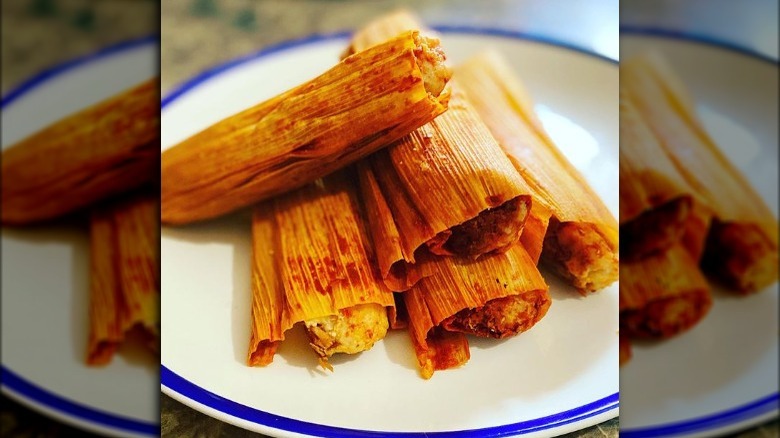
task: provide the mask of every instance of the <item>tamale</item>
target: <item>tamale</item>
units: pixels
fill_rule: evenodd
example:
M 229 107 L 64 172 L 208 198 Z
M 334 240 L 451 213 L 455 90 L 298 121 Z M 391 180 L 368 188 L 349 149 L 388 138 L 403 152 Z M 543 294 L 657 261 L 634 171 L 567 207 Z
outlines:
M 548 227 L 552 212 L 541 203 L 535 202 L 532 206 L 520 237 L 520 242 L 524 247 L 533 261 L 538 264 L 540 258 L 543 251 L 545 235 Z
M 215 217 L 304 185 L 350 164 L 418 128 L 446 110 L 447 92 L 444 88 L 451 74 L 444 64 L 445 55 L 436 39 L 424 37 L 417 32 L 406 32 L 371 49 L 347 58 L 317 78 L 223 120 L 162 153 L 162 219 L 164 223 L 181 224 Z
M 326 358 L 336 353 L 352 354 L 369 349 L 386 334 L 389 324 L 387 312 L 395 307 L 393 293 L 385 287 L 373 264 L 373 247 L 364 225 L 357 192 L 352 181 L 353 176 L 344 170 L 280 197 L 269 200 L 255 208 L 252 223 L 253 254 L 252 275 L 252 330 L 248 358 L 249 365 L 267 365 L 272 361 L 277 345 L 293 325 L 303 322 L 312 347 L 324 367 L 331 368 Z
M 158 203 L 152 195 L 135 195 L 131 198 L 106 206 L 96 207 L 91 214 L 90 223 L 91 256 L 90 321 L 87 362 L 92 365 L 101 365 L 110 362 L 114 352 L 130 330 L 139 328 L 146 339 L 150 348 L 159 352 L 160 325 L 158 256 L 159 240 L 159 212 Z
M 682 332 L 690 328 L 700 321 L 708 312 L 712 304 L 710 290 L 705 278 L 688 252 L 678 244 L 661 253 L 651 255 L 639 261 L 621 262 L 620 269 L 620 288 L 619 293 L 620 327 L 621 333 L 631 338 L 666 338 Z
M 115 195 L 141 186 L 155 179 L 159 173 L 159 81 L 155 78 L 69 116 L 22 140 L 2 152 L 2 224 L 24 224 L 56 218 Z
M 702 266 L 708 274 L 720 280 L 727 286 L 743 293 L 757 291 L 775 282 L 778 277 L 778 225 L 777 220 L 761 197 L 744 177 L 726 157 L 705 130 L 698 116 L 693 102 L 682 82 L 659 55 L 650 54 L 621 61 L 621 80 L 637 109 L 657 137 L 667 155 L 687 182 L 712 210 L 713 217 L 702 260 Z
M 621 252 L 625 260 L 640 259 L 648 254 L 662 252 L 681 241 L 695 259 L 699 260 L 709 224 L 709 209 L 688 184 L 665 153 L 652 132 L 639 114 L 627 93 L 621 90 L 620 103 L 620 187 L 620 237 Z
M 388 286 L 397 291 L 406 290 L 421 278 L 415 265 L 415 252 L 424 248 L 440 256 L 478 257 L 483 254 L 504 251 L 518 240 L 530 208 L 529 188 L 513 167 L 454 81 L 450 81 L 451 95 L 448 111 L 431 122 L 367 158 L 358 166 L 362 193 L 368 209 L 372 235 L 376 243 L 379 267 Z M 414 26 L 404 20 L 394 21 L 399 16 L 393 15 L 372 23 L 358 34 L 365 36 L 352 42 L 352 49 L 358 53 L 376 43 Z
M 506 338 L 528 330 L 544 317 L 551 303 L 547 285 L 530 257 L 521 244 L 515 244 L 505 253 L 492 254 L 473 260 L 451 257 L 434 257 L 426 253 L 420 255 L 421 268 L 432 271 L 403 295 L 409 317 L 409 328 L 422 376 L 427 379 L 431 377 L 434 371 L 451 368 L 461 365 L 469 359 L 468 343 L 462 335 L 469 334 L 483 337 Z
M 551 213 L 540 259 L 576 287 L 582 293 L 596 291 L 616 281 L 618 277 L 618 228 L 615 218 L 583 177 L 557 148 L 544 129 L 533 108 L 533 103 L 519 79 L 515 76 L 506 62 L 497 52 L 490 51 L 472 58 L 456 69 L 456 77 L 476 109 L 515 167 L 532 189 L 533 203 L 544 205 Z

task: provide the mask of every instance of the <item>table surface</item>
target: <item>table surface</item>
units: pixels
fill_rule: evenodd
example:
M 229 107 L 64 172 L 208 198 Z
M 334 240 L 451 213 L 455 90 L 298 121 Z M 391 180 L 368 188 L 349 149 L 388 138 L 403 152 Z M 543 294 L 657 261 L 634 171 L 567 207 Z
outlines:
M 170 0 L 158 3 L 150 0 L 133 1 L 113 0 L 94 1 L 80 0 L 62 1 L 20 0 L 2 2 L 2 49 L 3 72 L 1 86 L 3 95 L 28 78 L 47 68 L 115 43 L 160 32 L 161 38 L 161 87 L 162 95 L 192 76 L 212 66 L 276 43 L 316 33 L 327 33 L 350 29 L 383 12 L 402 6 L 414 9 L 429 23 L 494 27 L 522 31 L 553 38 L 614 58 L 618 57 L 618 0 L 597 1 L 561 0 L 531 1 L 493 0 L 489 9 L 472 0 L 378 0 L 370 1 L 348 0 L 222 0 Z M 169 436 L 249 437 L 258 435 L 211 418 L 161 394 L 160 403 L 162 435 Z M 29 410 L 3 397 L 0 413 L 0 431 L 3 436 L 71 436 L 74 430 Z M 565 436 L 570 437 L 617 437 L 619 423 L 617 418 Z M 745 438 L 778 436 L 777 420 L 738 435 Z M 749 37 L 731 35 L 747 45 L 770 55 L 777 55 L 777 45 L 751 42 Z

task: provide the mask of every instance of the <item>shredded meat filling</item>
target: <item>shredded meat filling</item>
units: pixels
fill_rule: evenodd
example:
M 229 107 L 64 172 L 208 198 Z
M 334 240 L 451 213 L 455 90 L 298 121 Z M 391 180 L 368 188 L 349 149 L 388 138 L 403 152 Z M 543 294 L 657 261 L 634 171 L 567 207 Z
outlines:
M 441 327 L 447 330 L 471 334 L 482 337 L 487 337 L 500 339 L 513 336 L 529 329 L 545 315 L 550 305 L 549 297 L 542 291 L 534 291 L 529 293 L 493 299 L 480 308 L 465 309 L 448 318 L 442 322 Z
M 552 217 L 545 238 L 541 260 L 557 273 L 571 282 L 581 293 L 595 291 L 607 286 L 618 279 L 618 266 L 617 255 L 609 243 L 598 231 L 594 225 L 589 223 L 559 222 Z
M 528 206 L 525 200 L 517 197 L 497 207 L 483 211 L 476 217 L 442 232 L 426 243 L 431 252 L 438 255 L 452 255 L 473 258 L 494 251 L 501 251 L 505 250 L 518 240 L 523 228 L 528 212 Z
M 336 353 L 353 354 L 370 349 L 375 343 L 386 335 L 389 324 L 385 307 L 378 304 L 364 304 L 341 310 L 339 314 L 304 321 L 311 346 L 321 358 L 326 358 Z

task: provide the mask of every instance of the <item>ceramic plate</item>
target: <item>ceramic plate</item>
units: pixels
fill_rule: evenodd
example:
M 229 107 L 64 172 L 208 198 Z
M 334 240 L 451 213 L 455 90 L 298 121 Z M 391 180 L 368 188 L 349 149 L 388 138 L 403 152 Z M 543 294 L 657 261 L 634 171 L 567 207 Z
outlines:
M 714 305 L 704 320 L 688 332 L 662 343 L 635 346 L 633 359 L 621 368 L 621 435 L 639 437 L 684 435 L 695 436 L 711 436 L 748 427 L 768 420 L 778 414 L 778 284 L 774 284 L 761 293 L 747 297 L 734 297 L 721 290 L 714 290 Z M 723 44 L 654 30 L 625 29 L 621 36 L 621 58 L 651 47 L 665 55 L 691 92 L 708 131 L 725 153 L 763 196 L 777 218 L 778 206 L 778 65 L 776 61 Z
M 287 338 L 270 367 L 253 369 L 244 364 L 250 333 L 250 223 L 245 213 L 188 227 L 164 227 L 162 233 L 162 388 L 165 393 L 190 406 L 226 422 L 274 436 L 506 436 L 511 435 L 552 436 L 596 424 L 618 415 L 618 284 L 585 299 L 553 277 L 546 274 L 554 301 L 547 316 L 532 330 L 502 342 L 471 339 L 471 358 L 465 367 L 436 373 L 428 382 L 419 376 L 411 343 L 406 332 L 394 332 L 370 350 L 350 359 L 334 359 L 334 373 L 322 372 L 300 333 Z M 614 61 L 522 35 L 452 28 L 444 30 L 443 43 L 453 64 L 489 46 L 505 53 L 536 99 L 539 112 L 552 136 L 613 210 L 617 214 L 618 147 L 618 69 Z M 313 77 L 334 65 L 347 43 L 347 35 L 329 35 L 284 44 L 215 69 L 192 80 L 164 99 L 162 114 L 162 149 L 169 147 L 217 121 Z
M 158 383 L 157 369 L 152 356 L 129 350 L 122 350 L 108 367 L 90 369 L 84 362 L 88 329 L 89 241 L 87 226 L 72 221 L 60 224 L 34 227 L 2 228 L 2 389 L 5 394 L 36 410 L 70 424 L 96 432 L 116 436 L 151 436 L 159 434 Z M 2 145 L 3 149 L 32 133 L 72 113 L 118 93 L 158 73 L 158 38 L 148 38 L 122 44 L 68 63 L 35 77 L 4 97 L 2 103 Z

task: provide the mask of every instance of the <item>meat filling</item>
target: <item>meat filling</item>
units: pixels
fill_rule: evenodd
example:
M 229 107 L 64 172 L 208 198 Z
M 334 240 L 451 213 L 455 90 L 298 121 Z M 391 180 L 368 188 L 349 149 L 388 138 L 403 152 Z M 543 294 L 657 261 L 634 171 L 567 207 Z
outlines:
M 442 232 L 426 243 L 431 252 L 438 255 L 452 255 L 473 258 L 494 251 L 501 251 L 505 250 L 518 240 L 528 213 L 528 205 L 526 200 L 517 197 L 497 207 L 483 211 L 476 217 Z
M 426 90 L 433 96 L 439 96 L 445 87 L 452 75 L 452 71 L 444 62 L 446 58 L 445 54 L 436 38 L 430 38 L 418 35 L 415 42 L 417 45 L 414 51 L 414 54 L 423 77 L 423 82 Z
M 607 286 L 617 280 L 619 273 L 617 254 L 610 244 L 598 231 L 594 225 L 586 223 L 565 222 L 561 223 L 552 218 L 548 228 L 541 257 L 542 261 L 560 275 L 569 281 L 581 292 L 591 292 Z
M 353 354 L 370 349 L 378 341 L 385 337 L 389 326 L 386 308 L 378 304 L 364 304 L 341 310 L 339 314 L 304 321 L 311 346 L 321 358 L 327 358 L 336 353 Z
M 513 336 L 529 329 L 539 321 L 546 313 L 550 305 L 549 296 L 543 291 L 534 291 L 529 293 L 493 299 L 480 308 L 465 309 L 444 320 L 441 325 L 445 330 L 461 332 L 482 337 L 487 337 L 500 339 Z

